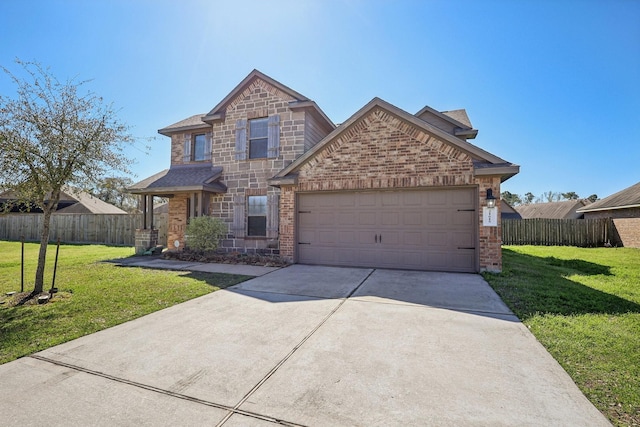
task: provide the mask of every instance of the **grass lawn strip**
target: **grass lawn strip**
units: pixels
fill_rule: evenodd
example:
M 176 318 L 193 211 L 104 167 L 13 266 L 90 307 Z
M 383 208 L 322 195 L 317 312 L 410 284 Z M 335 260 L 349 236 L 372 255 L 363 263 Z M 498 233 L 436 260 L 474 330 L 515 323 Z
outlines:
M 20 292 L 20 243 L 0 241 L 0 301 L 6 301 L 0 307 L 0 363 L 4 363 L 62 343 L 136 318 L 150 313 L 247 280 L 251 276 L 209 273 L 155 270 L 132 267 L 121 267 L 101 261 L 133 255 L 133 250 L 129 248 L 92 245 L 61 245 L 55 284 L 59 291 L 49 303 L 41 305 L 10 306 L 6 293 L 12 291 Z M 30 292 L 33 287 L 38 251 L 38 244 L 27 243 L 25 247 L 25 291 Z M 49 249 L 44 290 L 50 289 L 56 247 L 52 245 Z
M 485 274 L 485 278 L 506 303 L 569 374 L 588 399 L 617 426 L 640 426 L 640 250 L 631 248 L 591 248 L 512 246 L 503 248 L 503 272 L 497 275 Z

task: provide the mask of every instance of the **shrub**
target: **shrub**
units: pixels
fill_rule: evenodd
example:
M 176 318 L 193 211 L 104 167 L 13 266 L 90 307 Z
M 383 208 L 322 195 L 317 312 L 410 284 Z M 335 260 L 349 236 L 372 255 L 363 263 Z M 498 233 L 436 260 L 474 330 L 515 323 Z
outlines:
M 212 251 L 218 248 L 220 239 L 226 234 L 227 228 L 225 224 L 221 219 L 207 216 L 198 217 L 192 218 L 186 228 L 187 243 L 190 248 L 199 251 Z

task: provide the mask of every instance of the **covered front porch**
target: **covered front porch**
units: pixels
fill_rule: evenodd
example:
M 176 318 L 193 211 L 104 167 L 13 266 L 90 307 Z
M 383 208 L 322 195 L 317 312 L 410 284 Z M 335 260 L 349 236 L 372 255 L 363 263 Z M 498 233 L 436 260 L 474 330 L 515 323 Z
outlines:
M 183 249 L 185 245 L 185 230 L 190 218 L 210 214 L 212 196 L 219 194 L 226 193 L 227 187 L 219 181 L 222 173 L 222 168 L 208 165 L 175 165 L 170 168 L 158 173 L 135 184 L 128 189 L 129 193 L 141 195 L 142 201 L 141 206 L 144 216 L 143 227 L 136 230 L 135 254 L 143 254 L 156 247 L 158 240 L 158 231 L 154 223 L 153 205 L 154 197 L 160 197 L 169 199 L 168 245 L 170 249 Z

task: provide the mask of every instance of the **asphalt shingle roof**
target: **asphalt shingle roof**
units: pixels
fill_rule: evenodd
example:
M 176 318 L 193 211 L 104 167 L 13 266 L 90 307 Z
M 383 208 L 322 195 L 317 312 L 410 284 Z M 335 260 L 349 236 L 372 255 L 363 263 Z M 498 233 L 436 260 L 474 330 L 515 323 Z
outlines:
M 534 203 L 515 207 L 515 210 L 520 214 L 523 219 L 536 218 L 563 219 L 576 219 L 581 217 L 581 213 L 576 213 L 577 209 L 582 207 L 589 203 L 588 201 L 580 199 L 582 200 L 575 200 L 555 202 L 545 203 Z
M 184 191 L 193 190 L 205 190 L 215 192 L 226 192 L 226 186 L 217 181 L 222 173 L 222 167 L 213 167 L 210 165 L 175 165 L 168 169 L 164 170 L 131 186 L 128 190 L 133 193 L 144 193 L 178 191 L 181 189 Z
M 579 210 L 579 212 L 589 212 L 599 210 L 618 209 L 623 208 L 640 207 L 640 182 L 635 184 L 603 199 L 595 202 Z

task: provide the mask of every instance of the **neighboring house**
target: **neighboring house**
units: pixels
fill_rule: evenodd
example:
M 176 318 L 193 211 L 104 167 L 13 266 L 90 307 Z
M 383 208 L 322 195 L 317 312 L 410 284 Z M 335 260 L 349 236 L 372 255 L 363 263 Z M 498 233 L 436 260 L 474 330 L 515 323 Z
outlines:
M 500 183 L 519 172 L 519 167 L 468 143 L 477 134 L 463 109 L 441 113 L 426 106 L 414 116 L 376 97 L 337 128 L 313 101 L 258 71 L 254 70 L 216 106 L 208 113 L 196 115 L 159 130 L 160 134 L 171 137 L 171 164 L 169 168 L 130 187 L 129 192 L 142 195 L 148 224 L 152 224 L 153 195 L 169 198 L 169 247 L 184 248 L 185 227 L 190 217 L 209 215 L 223 219 L 229 226 L 228 237 L 221 242 L 224 250 L 278 254 L 293 262 L 317 264 L 475 272 L 501 270 L 501 230 L 499 226 L 484 226 L 482 222 L 487 189 L 500 194 Z M 155 231 L 146 225 L 139 233 L 139 241 L 153 246 Z
M 597 201 L 577 211 L 584 215 L 585 219 L 598 218 L 612 218 L 618 235 L 618 242 L 627 247 L 640 247 L 640 182 L 605 198 Z
M 67 187 L 62 192 L 57 209 L 53 214 L 128 214 L 124 210 L 103 201 L 83 191 Z M 23 206 L 14 206 L 11 211 L 14 213 L 42 213 L 41 209 L 34 207 L 27 209 Z M 14 200 L 11 193 L 6 192 L 0 195 L 0 206 L 5 203 Z
M 590 203 L 590 201 L 585 199 L 579 199 L 577 200 L 562 201 L 545 203 L 534 203 L 518 206 L 514 209 L 520 214 L 523 219 L 541 218 L 554 219 L 579 219 L 583 218 L 583 214 L 577 211 Z
M 505 201 L 506 200 L 501 199 L 501 218 L 504 219 L 522 219 L 521 215 L 509 204 Z

